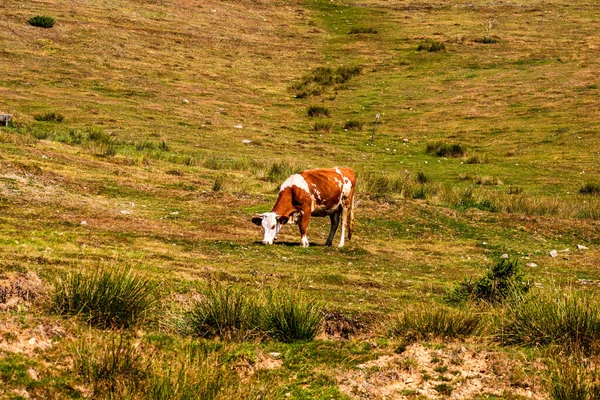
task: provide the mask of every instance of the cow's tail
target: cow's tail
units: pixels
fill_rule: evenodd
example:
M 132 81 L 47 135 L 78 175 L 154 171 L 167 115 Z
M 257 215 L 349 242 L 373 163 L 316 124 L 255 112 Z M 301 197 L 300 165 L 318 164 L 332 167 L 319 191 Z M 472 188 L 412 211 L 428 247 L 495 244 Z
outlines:
M 350 205 L 349 214 L 348 233 L 348 240 L 351 240 L 354 226 L 354 199 L 353 197 Z

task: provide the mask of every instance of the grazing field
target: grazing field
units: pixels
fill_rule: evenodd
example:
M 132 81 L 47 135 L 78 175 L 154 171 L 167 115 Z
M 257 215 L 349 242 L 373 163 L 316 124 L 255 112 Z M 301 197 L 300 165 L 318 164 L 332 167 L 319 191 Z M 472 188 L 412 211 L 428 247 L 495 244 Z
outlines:
M 281 0 L 190 1 L 186 0 L 18 1 L 0 2 L 0 112 L 14 115 L 10 124 L 0 128 L 0 398 L 263 399 L 453 398 L 458 399 L 593 399 L 599 397 L 600 286 L 600 9 L 588 1 L 491 1 Z M 285 226 L 273 246 L 261 246 L 262 231 L 250 222 L 253 215 L 271 210 L 283 180 L 302 169 L 337 166 L 355 169 L 357 184 L 354 237 L 342 248 L 324 246 L 330 219 L 312 218 L 308 235 L 311 247 L 301 248 L 297 226 Z

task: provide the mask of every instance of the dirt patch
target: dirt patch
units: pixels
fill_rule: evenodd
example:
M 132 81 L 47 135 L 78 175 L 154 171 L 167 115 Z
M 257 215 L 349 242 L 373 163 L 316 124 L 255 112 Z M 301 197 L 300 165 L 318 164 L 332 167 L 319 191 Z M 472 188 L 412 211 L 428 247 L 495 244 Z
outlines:
M 55 322 L 43 322 L 32 328 L 28 327 L 24 327 L 18 322 L 10 318 L 0 320 L 0 352 L 18 353 L 30 356 L 39 351 L 47 350 L 53 347 L 54 341 L 58 338 L 66 336 L 66 331 L 63 326 Z
M 341 391 L 354 399 L 396 399 L 424 397 L 434 399 L 442 398 L 457 399 L 471 398 L 477 395 L 484 394 L 500 396 L 515 395 L 532 399 L 542 399 L 546 398 L 540 385 L 535 379 L 523 373 L 518 373 L 512 366 L 512 362 L 499 353 L 467 349 L 463 344 L 457 343 L 426 347 L 420 344 L 411 344 L 402 354 L 384 355 L 377 359 L 358 366 L 356 370 L 350 372 L 338 379 Z
M 329 339 L 347 339 L 367 332 L 372 322 L 376 320 L 373 315 L 345 315 L 339 311 L 334 310 L 332 311 L 326 311 L 324 319 L 324 329 L 325 333 Z
M 37 299 L 45 295 L 47 291 L 43 283 L 37 274 L 31 270 L 26 272 L 8 273 L 0 273 L 0 311 L 7 311 L 15 309 L 26 310 L 30 308 L 32 303 Z

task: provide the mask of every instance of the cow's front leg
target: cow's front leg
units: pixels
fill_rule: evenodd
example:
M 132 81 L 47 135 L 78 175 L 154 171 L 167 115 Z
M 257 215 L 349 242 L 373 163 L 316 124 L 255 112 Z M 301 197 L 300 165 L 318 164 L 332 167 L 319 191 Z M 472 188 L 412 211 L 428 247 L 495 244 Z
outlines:
M 333 241 L 334 236 L 338 228 L 340 220 L 340 213 L 336 211 L 336 212 L 330 215 L 331 224 L 329 236 L 325 244 L 327 246 L 331 246 Z
M 307 238 L 307 234 L 310 217 L 311 215 L 310 210 L 307 211 L 303 210 L 300 216 L 299 221 L 298 223 L 301 237 L 301 246 L 303 247 L 307 247 L 309 246 L 309 242 Z

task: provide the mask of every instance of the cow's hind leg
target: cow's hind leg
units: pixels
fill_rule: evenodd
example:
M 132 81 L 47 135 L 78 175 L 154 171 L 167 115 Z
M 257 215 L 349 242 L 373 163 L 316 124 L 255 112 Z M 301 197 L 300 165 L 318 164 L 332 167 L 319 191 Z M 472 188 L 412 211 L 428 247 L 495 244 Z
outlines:
M 330 231 L 328 238 L 325 244 L 327 246 L 331 246 L 333 241 L 334 236 L 338 228 L 340 221 L 340 214 L 337 210 L 336 212 L 330 215 L 331 224 Z
M 342 226 L 341 231 L 341 236 L 340 241 L 338 245 L 338 247 L 343 247 L 345 243 L 346 227 L 347 227 L 348 219 L 348 211 L 346 208 L 342 207 L 341 218 L 341 222 Z

